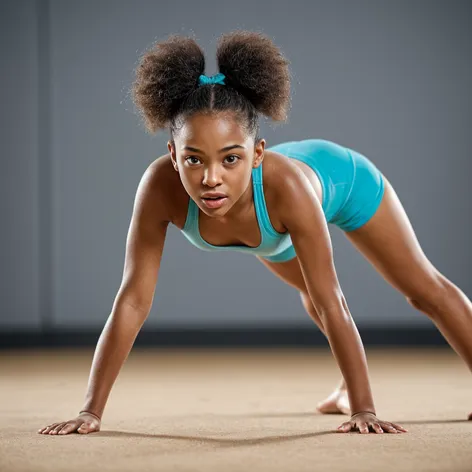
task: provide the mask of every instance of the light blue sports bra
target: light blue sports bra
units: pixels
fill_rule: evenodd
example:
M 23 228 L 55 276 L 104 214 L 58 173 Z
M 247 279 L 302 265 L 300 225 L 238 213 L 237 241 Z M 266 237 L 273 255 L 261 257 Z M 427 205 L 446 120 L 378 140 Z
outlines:
M 288 256 L 286 251 L 292 251 L 294 257 L 295 254 L 289 233 L 280 233 L 275 230 L 272 225 L 269 218 L 263 190 L 262 173 L 262 162 L 259 167 L 252 169 L 253 197 L 257 220 L 261 235 L 261 242 L 259 246 L 255 248 L 244 245 L 216 246 L 208 243 L 201 237 L 199 230 L 199 208 L 190 197 L 185 225 L 182 232 L 191 243 L 202 250 L 211 251 L 237 251 L 265 257 L 270 260 L 272 256 L 276 259 L 276 256 L 284 253 L 284 257 Z

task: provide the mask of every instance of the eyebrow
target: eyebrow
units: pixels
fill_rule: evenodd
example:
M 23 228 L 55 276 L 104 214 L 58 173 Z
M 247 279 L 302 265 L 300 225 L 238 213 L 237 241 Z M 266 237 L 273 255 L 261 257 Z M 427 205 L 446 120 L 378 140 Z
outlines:
M 218 152 L 225 152 L 236 148 L 245 149 L 245 147 L 237 144 L 233 144 L 225 147 L 219 150 Z M 186 146 L 182 149 L 184 150 L 188 150 L 192 152 L 195 152 L 204 154 L 205 153 L 197 148 L 195 148 L 190 146 Z

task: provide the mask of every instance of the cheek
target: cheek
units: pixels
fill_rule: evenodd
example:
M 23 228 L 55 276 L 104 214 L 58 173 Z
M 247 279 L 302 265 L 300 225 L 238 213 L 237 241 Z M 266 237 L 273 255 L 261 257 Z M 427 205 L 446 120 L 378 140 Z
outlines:
M 192 173 L 186 172 L 181 169 L 179 171 L 179 177 L 183 187 L 188 194 L 193 196 L 196 192 L 196 188 L 199 186 L 198 182 L 199 181 L 195 179 L 195 173 Z
M 202 172 L 198 172 L 200 171 L 194 169 L 190 170 L 188 168 L 182 167 L 181 167 L 179 172 L 182 183 L 187 186 L 193 186 L 198 185 L 201 183 L 202 177 Z
M 240 196 L 246 191 L 248 186 L 251 185 L 251 171 L 247 172 L 246 170 L 243 172 L 239 172 L 232 176 L 230 185 L 233 190 Z

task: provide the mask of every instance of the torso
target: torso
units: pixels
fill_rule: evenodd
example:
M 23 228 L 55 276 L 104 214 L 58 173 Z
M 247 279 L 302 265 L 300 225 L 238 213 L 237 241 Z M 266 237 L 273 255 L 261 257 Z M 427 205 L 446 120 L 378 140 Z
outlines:
M 210 244 L 220 246 L 243 245 L 254 247 L 260 246 L 261 240 L 261 235 L 256 216 L 254 204 L 247 214 L 241 215 L 236 219 L 224 223 L 209 217 L 200 210 L 199 215 L 199 228 L 201 237 Z M 280 220 L 277 213 L 276 194 L 275 189 L 278 181 L 283 175 L 288 166 L 295 165 L 304 173 L 312 185 L 320 202 L 322 202 L 322 189 L 320 181 L 316 173 L 306 164 L 300 161 L 288 158 L 278 153 L 265 150 L 263 164 L 263 187 L 267 208 L 271 223 L 276 231 L 284 234 L 287 230 Z M 185 224 L 190 197 L 185 190 L 178 174 L 173 168 L 169 154 L 157 159 L 168 161 L 169 173 L 166 172 L 167 183 L 166 187 L 172 192 L 169 198 L 171 221 L 178 229 L 182 230 Z

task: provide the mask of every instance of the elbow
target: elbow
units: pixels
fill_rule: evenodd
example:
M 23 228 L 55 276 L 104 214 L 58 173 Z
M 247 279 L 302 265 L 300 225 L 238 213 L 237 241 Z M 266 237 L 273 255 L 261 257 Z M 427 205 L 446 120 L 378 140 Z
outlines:
M 122 309 L 133 312 L 145 319 L 146 319 L 150 312 L 153 304 L 154 293 L 151 293 L 147 290 L 139 290 L 131 286 L 120 288 L 114 302 L 114 310 L 118 310 Z
M 146 320 L 149 315 L 151 308 L 152 303 L 148 303 L 142 304 L 136 303 L 136 300 L 124 297 L 118 300 L 114 305 L 112 312 L 114 318 L 119 318 L 127 320 L 127 323 L 132 324 L 135 328 L 140 329 Z

